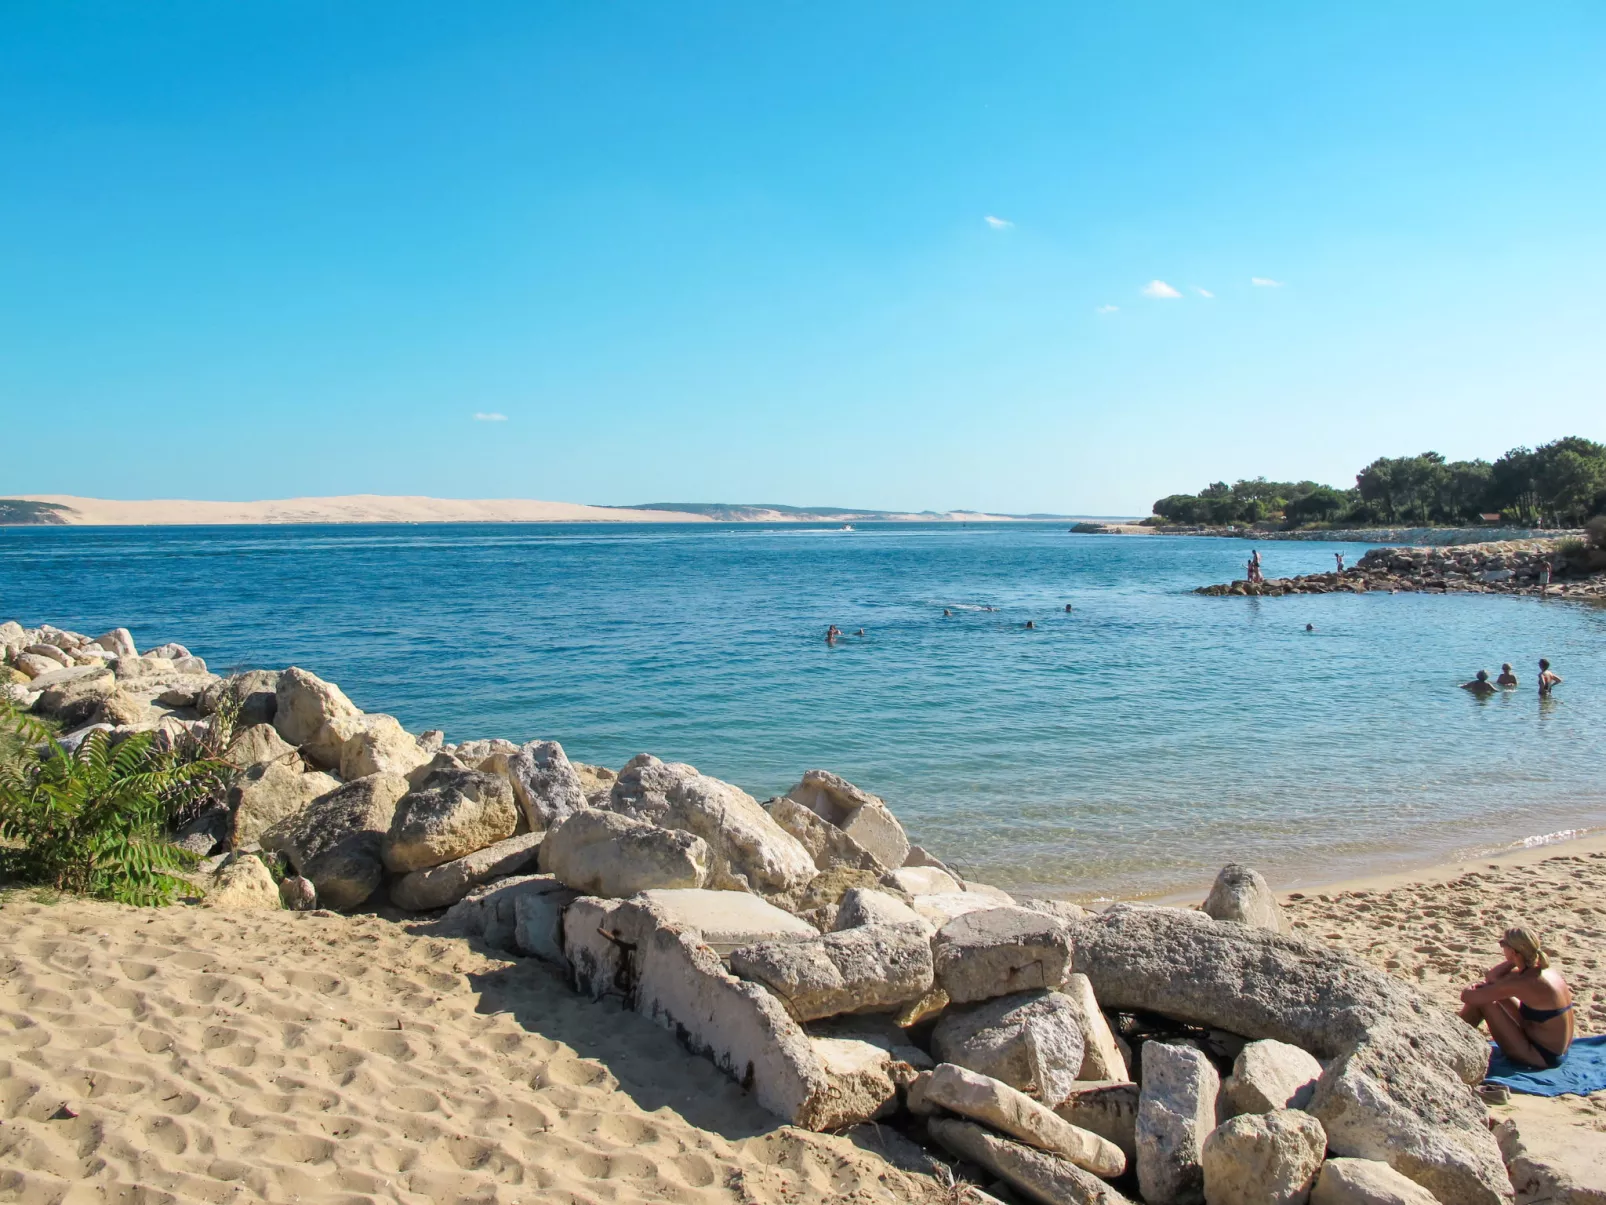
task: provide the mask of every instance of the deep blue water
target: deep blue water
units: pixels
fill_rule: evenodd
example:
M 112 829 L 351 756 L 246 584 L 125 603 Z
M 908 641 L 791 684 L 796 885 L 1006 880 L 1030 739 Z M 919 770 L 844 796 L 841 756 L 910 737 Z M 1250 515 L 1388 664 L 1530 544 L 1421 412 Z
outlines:
M 143 647 L 178 639 L 219 669 L 299 664 L 339 683 L 362 708 L 396 714 L 410 729 L 443 728 L 449 737 L 557 738 L 575 759 L 617 767 L 639 750 L 694 764 L 761 797 L 786 790 L 807 768 L 831 768 L 886 798 L 918 842 L 995 884 L 1087 896 L 1169 891 L 1207 880 L 1224 860 L 1249 860 L 1282 884 L 1317 882 L 1501 846 L 1517 839 L 1606 823 L 1600 764 L 1606 745 L 1606 611 L 1552 601 L 1484 596 L 1360 595 L 1253 599 L 1196 597 L 1191 586 L 1238 577 L 1249 546 L 1233 539 L 1070 536 L 1062 525 L 884 525 L 849 533 L 792 527 L 479 525 L 178 528 L 0 528 L 0 617 L 90 631 L 126 624 Z M 1264 544 L 1268 576 L 1330 568 L 1335 549 L 1358 557 L 1360 545 Z M 1519 668 L 1522 690 L 1480 703 L 1456 684 L 1507 659 Z M 1541 705 L 1532 687 L 1537 657 L 1548 656 L 1566 680 L 1554 702 Z M 831 623 L 868 634 L 828 648 L 822 635 Z

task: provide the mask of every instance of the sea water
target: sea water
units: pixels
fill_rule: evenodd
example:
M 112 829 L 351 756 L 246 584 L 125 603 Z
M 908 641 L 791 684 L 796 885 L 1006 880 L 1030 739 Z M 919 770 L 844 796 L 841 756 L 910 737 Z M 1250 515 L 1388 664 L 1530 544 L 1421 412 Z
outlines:
M 831 769 L 886 799 L 917 842 L 975 877 L 1015 890 L 1094 898 L 1193 890 L 1227 860 L 1250 862 L 1283 887 L 1429 863 L 1605 823 L 1606 611 L 1563 602 L 1485 595 L 1352 594 L 1268 599 L 1198 597 L 1192 587 L 1242 576 L 1249 543 L 1223 539 L 1073 535 L 1061 524 L 864 524 L 853 532 L 813 527 L 703 524 L 311 526 L 192 528 L 0 528 L 0 617 L 94 632 L 126 624 L 143 647 L 177 639 L 219 671 L 298 664 L 338 683 L 361 708 L 395 714 L 411 731 L 442 727 L 450 740 L 556 738 L 573 759 L 617 768 L 638 751 L 689 763 L 763 798 L 788 790 L 807 768 Z M 1261 545 L 1268 577 L 1330 569 L 1337 550 L 1353 563 L 1365 546 L 1280 541 Z M 1457 684 L 1510 660 L 1523 686 L 1482 701 Z M 1538 700 L 1533 680 L 1542 655 L 1567 679 L 1552 701 Z M 848 634 L 833 645 L 823 639 L 830 623 Z

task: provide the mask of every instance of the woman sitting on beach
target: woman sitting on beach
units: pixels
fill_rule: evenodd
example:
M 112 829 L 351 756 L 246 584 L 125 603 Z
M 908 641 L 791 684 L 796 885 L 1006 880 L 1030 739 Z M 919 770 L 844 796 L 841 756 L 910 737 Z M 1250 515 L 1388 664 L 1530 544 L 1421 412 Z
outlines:
M 1574 1036 L 1573 994 L 1560 973 L 1552 968 L 1537 935 L 1524 927 L 1509 928 L 1499 943 L 1505 959 L 1489 970 L 1482 983 L 1463 989 L 1460 1018 L 1476 1027 L 1480 1021 L 1487 1022 L 1490 1035 L 1507 1058 L 1532 1067 L 1553 1068 L 1561 1064 Z

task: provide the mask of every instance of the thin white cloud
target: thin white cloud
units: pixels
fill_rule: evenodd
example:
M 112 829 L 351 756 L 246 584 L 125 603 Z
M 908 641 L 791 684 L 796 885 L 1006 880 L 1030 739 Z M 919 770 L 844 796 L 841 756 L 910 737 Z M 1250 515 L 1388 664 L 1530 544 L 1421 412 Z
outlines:
M 1278 288 L 1282 287 L 1282 282 L 1269 278 L 1255 276 L 1251 278 L 1252 285 L 1259 287 L 1274 288 Z
M 1181 297 L 1181 293 L 1164 281 L 1155 279 L 1141 289 L 1141 293 L 1147 297 L 1159 299 L 1177 299 Z
M 1119 311 L 1119 306 L 1112 304 L 1103 304 L 1096 307 L 1096 312 L 1102 314 L 1113 313 Z
M 476 412 L 473 417 L 476 422 L 503 422 L 507 421 L 507 416 L 497 412 Z
M 1014 222 L 992 215 L 988 215 L 983 219 L 990 227 L 996 230 L 1007 229 L 1013 227 Z
M 1207 299 L 1214 299 L 1215 295 L 1212 291 L 1196 285 L 1190 287 L 1200 296 Z

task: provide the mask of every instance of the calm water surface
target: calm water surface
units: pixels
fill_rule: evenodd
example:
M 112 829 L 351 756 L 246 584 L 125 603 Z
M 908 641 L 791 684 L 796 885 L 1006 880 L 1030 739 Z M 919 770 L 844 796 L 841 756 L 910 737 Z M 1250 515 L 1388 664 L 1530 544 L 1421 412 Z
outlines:
M 1208 879 L 1224 860 L 1250 860 L 1280 884 L 1311 883 L 1504 846 L 1520 839 L 1606 823 L 1599 759 L 1606 748 L 1606 610 L 1491 596 L 1361 595 L 1253 599 L 1196 597 L 1190 587 L 1240 576 L 1248 545 L 1220 539 L 1070 536 L 1061 525 L 894 525 L 839 531 L 760 526 L 296 526 L 172 529 L 0 528 L 0 616 L 93 632 L 125 623 L 143 646 L 175 639 L 219 669 L 298 664 L 338 682 L 362 708 L 396 714 L 409 729 L 444 728 L 449 737 L 557 738 L 573 758 L 617 767 L 640 750 L 691 763 L 762 798 L 785 790 L 809 767 L 831 768 L 887 799 L 916 840 L 990 883 L 1088 897 L 1173 891 Z M 1357 558 L 1363 545 L 1264 544 L 1268 576 L 1329 569 L 1335 549 Z M 1479 702 L 1456 684 L 1507 659 L 1517 665 L 1523 689 Z M 1567 679 L 1553 703 L 1540 704 L 1531 685 L 1542 655 Z M 821 636 L 829 623 L 868 634 L 828 648 Z

